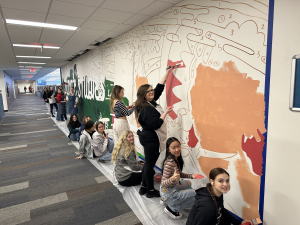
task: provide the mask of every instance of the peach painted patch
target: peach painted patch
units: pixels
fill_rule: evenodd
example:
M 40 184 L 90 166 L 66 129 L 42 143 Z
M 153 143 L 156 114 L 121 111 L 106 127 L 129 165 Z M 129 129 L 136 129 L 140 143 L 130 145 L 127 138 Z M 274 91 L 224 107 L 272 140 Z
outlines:
M 260 174 L 262 163 L 261 156 L 265 139 L 261 138 L 261 134 L 266 132 L 264 121 L 264 113 L 265 107 L 264 94 L 256 92 L 260 81 L 254 80 L 246 74 L 239 71 L 233 61 L 228 62 L 224 62 L 222 67 L 218 70 L 200 64 L 197 69 L 197 76 L 195 79 L 195 84 L 192 88 L 190 93 L 191 95 L 192 113 L 194 120 L 195 128 L 200 138 L 200 143 L 203 148 L 218 153 L 238 153 L 240 158 L 236 163 L 237 177 L 243 198 L 246 203 L 243 207 L 243 218 L 254 218 L 259 217 L 258 207 L 259 203 L 259 199 L 260 177 L 250 171 L 251 166 L 247 164 L 246 157 L 241 144 L 241 138 L 245 135 L 249 137 L 253 136 L 257 140 L 261 140 L 260 144 L 255 144 L 248 142 L 243 145 L 254 166 L 256 173 Z M 199 159 L 201 169 L 207 171 L 208 165 Z
M 217 167 L 221 167 L 225 169 L 228 169 L 229 162 L 223 159 L 217 158 L 213 158 L 202 156 L 198 159 L 200 166 L 201 164 L 201 169 L 206 176 L 209 177 L 209 174 L 212 169 Z
M 144 84 L 148 84 L 148 82 L 147 77 L 141 77 L 137 75 L 136 76 L 136 90 L 138 90 L 140 86 Z

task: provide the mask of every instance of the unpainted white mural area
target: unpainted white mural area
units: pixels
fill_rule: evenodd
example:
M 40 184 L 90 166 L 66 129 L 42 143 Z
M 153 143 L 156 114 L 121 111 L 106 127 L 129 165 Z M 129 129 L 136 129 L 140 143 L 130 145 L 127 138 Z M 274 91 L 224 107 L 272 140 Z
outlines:
M 70 75 L 70 71 L 76 62 L 77 72 L 82 77 L 87 76 L 94 81 L 105 78 L 125 88 L 125 95 L 130 104 L 136 100 L 136 92 L 140 85 L 148 83 L 154 86 L 164 74 L 166 68 L 170 65 L 180 64 L 179 68 L 172 71 L 167 81 L 165 90 L 159 101 L 163 107 L 174 106 L 174 111 L 170 113 L 166 120 L 169 136 L 174 136 L 180 139 L 185 163 L 185 172 L 197 172 L 207 176 L 212 168 L 220 166 L 228 170 L 231 176 L 231 190 L 225 197 L 225 206 L 234 213 L 244 218 L 259 218 L 260 180 L 263 173 L 263 161 L 262 154 L 266 130 L 264 120 L 265 103 L 264 99 L 267 33 L 268 23 L 268 1 L 252 1 L 248 0 L 236 1 L 203 1 L 189 0 L 184 1 L 160 14 L 80 59 L 65 66 L 62 70 L 64 79 Z M 129 121 L 132 125 L 136 125 L 135 115 L 131 115 Z M 161 167 L 161 160 L 165 155 L 163 151 L 156 165 Z M 138 151 L 143 155 L 143 150 L 136 140 Z

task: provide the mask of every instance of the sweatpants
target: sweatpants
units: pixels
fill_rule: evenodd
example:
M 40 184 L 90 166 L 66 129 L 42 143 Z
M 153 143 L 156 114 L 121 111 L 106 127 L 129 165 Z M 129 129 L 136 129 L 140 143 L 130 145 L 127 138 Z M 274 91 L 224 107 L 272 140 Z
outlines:
M 114 135 L 114 143 L 116 143 L 123 132 L 127 130 L 130 130 L 130 128 L 127 120 L 123 119 L 114 119 L 113 129 Z

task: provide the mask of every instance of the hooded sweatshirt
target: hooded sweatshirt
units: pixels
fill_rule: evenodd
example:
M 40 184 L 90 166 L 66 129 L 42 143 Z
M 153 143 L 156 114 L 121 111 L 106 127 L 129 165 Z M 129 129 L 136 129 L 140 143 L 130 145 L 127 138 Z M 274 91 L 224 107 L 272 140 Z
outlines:
M 220 213 L 219 213 L 215 204 L 210 194 L 207 189 L 207 187 L 202 187 L 204 188 L 197 189 L 196 192 L 196 197 L 195 195 L 196 200 L 190 212 L 186 225 L 228 225 L 230 224 L 237 225 L 241 224 L 242 220 L 236 219 L 228 210 L 224 208 L 223 201 L 223 194 L 219 197 L 216 196 L 216 200 L 219 208 L 221 208 Z

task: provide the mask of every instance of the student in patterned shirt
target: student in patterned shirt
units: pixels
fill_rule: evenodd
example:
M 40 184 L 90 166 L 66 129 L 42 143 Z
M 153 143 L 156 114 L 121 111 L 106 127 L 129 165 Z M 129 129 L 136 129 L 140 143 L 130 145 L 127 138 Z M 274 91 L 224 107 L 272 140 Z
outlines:
M 223 201 L 223 194 L 227 193 L 230 189 L 230 185 L 229 174 L 225 169 L 221 168 L 215 168 L 211 170 L 209 175 L 210 183 L 207 184 L 207 187 L 203 187 L 196 190 L 196 200 L 191 210 L 186 224 L 189 225 L 237 225 L 252 221 L 246 220 L 242 221 L 234 217 L 228 210 L 224 208 Z
M 172 219 L 179 219 L 183 216 L 179 211 L 189 207 L 194 203 L 196 194 L 194 189 L 191 189 L 191 182 L 187 180 L 180 180 L 180 178 L 185 178 L 192 179 L 199 175 L 195 173 L 191 174 L 186 174 L 182 172 L 184 162 L 181 155 L 181 145 L 178 139 L 174 137 L 170 137 L 166 143 L 166 155 L 165 159 L 163 163 L 163 175 L 160 187 L 161 203 L 167 205 L 164 209 L 165 213 L 169 215 Z

